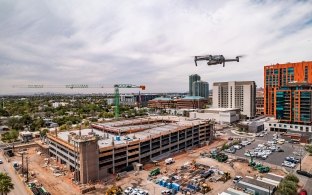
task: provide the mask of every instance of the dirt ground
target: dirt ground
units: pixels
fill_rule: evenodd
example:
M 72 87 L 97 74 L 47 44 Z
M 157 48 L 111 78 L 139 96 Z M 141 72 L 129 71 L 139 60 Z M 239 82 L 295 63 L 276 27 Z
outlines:
M 58 166 L 62 169 L 63 165 L 58 165 L 55 160 L 50 159 L 50 161 L 49 165 L 45 167 L 43 166 L 45 161 L 43 160 L 48 157 L 47 156 L 43 154 L 39 155 L 36 150 L 39 147 L 35 147 L 33 148 L 29 148 L 26 152 L 25 150 L 26 155 L 24 155 L 24 163 L 26 164 L 25 156 L 29 157 L 29 172 L 31 176 L 29 176 L 29 181 L 34 182 L 38 184 L 42 184 L 45 189 L 53 195 L 56 194 L 66 194 L 70 195 L 79 194 L 79 187 L 73 184 L 72 185 L 70 172 L 65 172 L 66 174 L 65 176 L 61 176 L 55 177 L 50 167 L 53 166 Z M 22 159 L 20 154 L 16 153 L 16 155 L 11 161 L 15 161 L 21 163 Z
M 167 176 L 173 173 L 183 165 L 188 162 L 190 163 L 194 160 L 198 163 L 212 167 L 216 168 L 224 172 L 229 172 L 232 178 L 236 176 L 250 176 L 254 177 L 262 175 L 250 167 L 246 161 L 246 163 L 238 162 L 234 162 L 232 166 L 228 163 L 220 163 L 213 159 L 205 157 L 206 158 L 200 157 L 200 152 L 209 152 L 213 148 L 224 145 L 223 144 L 228 141 L 224 139 L 218 139 L 220 140 L 215 140 L 212 144 L 186 152 L 177 154 L 178 155 L 173 156 L 175 163 L 170 165 L 165 165 L 164 161 L 159 162 L 158 166 L 153 165 L 155 164 L 148 164 L 144 166 L 144 170 L 140 171 L 138 175 L 136 175 L 132 172 L 128 173 L 126 177 L 117 182 L 116 185 L 119 185 L 123 188 L 130 187 L 138 187 L 149 191 L 149 194 L 154 195 L 159 195 L 164 188 L 159 185 L 147 180 L 149 172 L 157 167 L 159 167 L 162 173 L 157 177 L 159 179 L 163 177 Z M 222 181 L 214 182 L 207 182 L 212 189 L 208 194 L 217 194 L 234 185 L 231 179 L 224 183 Z M 271 172 L 277 174 L 281 175 L 285 175 L 284 170 L 275 169 L 271 169 Z

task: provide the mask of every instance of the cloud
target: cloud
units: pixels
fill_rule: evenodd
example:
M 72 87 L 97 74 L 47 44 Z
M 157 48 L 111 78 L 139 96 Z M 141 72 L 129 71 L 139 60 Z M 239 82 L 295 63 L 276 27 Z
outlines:
M 188 75 L 196 73 L 211 84 L 218 81 L 241 80 L 255 80 L 258 86 L 263 86 L 263 66 L 278 63 L 305 61 L 311 60 L 312 10 L 312 1 L 261 1 L 257 0 L 221 1 L 148 1 L 138 2 L 93 0 L 95 1 L 40 1 L 30 0 L 24 1 L 0 0 L 0 94 L 32 91 L 27 89 L 17 89 L 10 86 L 17 84 L 63 84 L 78 83 L 112 85 L 118 83 L 146 84 L 148 92 L 184 92 L 188 90 Z M 238 63 L 228 63 L 225 68 L 218 66 L 208 66 L 203 62 L 196 68 L 192 56 L 204 54 L 221 54 L 230 58 L 243 54 L 247 56 Z M 111 92 L 111 89 L 94 89 L 93 92 Z M 50 91 L 61 91 L 56 88 Z

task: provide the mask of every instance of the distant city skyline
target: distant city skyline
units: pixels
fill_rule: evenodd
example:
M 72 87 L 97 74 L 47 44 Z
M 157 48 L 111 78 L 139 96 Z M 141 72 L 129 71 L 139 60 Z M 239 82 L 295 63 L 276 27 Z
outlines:
M 169 92 L 188 92 L 188 82 L 187 77 L 192 74 L 200 74 L 202 80 L 209 83 L 240 80 L 254 80 L 258 87 L 263 87 L 263 67 L 270 64 L 293 62 L 310 61 L 312 46 L 312 2 L 292 0 L 288 1 L 259 1 L 255 0 L 225 1 L 158 1 L 154 0 L 142 2 L 114 1 L 95 0 L 91 2 L 82 0 L 61 2 L 26 0 L 28 1 L 4 0 L 0 3 L 0 95 L 9 94 L 27 94 L 44 92 L 61 93 L 112 93 L 114 89 L 37 89 L 13 88 L 12 85 L 27 84 L 46 84 L 55 85 L 78 84 L 98 84 L 111 85 L 119 83 L 127 83 L 139 85 L 144 84 L 148 93 Z M 228 58 L 232 58 L 238 55 L 246 55 L 237 62 L 232 62 L 225 65 L 209 66 L 204 62 L 199 62 L 197 68 L 194 63 L 194 56 L 207 54 L 217 55 L 221 54 Z M 133 89 L 128 92 L 138 92 L 139 90 Z

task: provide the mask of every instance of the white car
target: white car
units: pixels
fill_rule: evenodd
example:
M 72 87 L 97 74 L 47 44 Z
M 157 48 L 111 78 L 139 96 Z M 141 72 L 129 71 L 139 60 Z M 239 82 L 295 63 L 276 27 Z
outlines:
M 259 137 L 264 137 L 264 134 L 260 134 Z
M 282 164 L 282 166 L 289 167 L 290 168 L 294 168 L 296 165 L 293 163 L 286 161 L 285 160 Z
M 238 150 L 242 148 L 242 146 L 240 145 L 235 145 L 232 147 Z
M 249 152 L 245 152 L 244 155 L 248 157 L 252 156 L 253 158 L 255 155 L 255 154 L 250 152 L 249 154 Z
M 130 194 L 131 192 L 132 194 L 133 188 L 131 187 L 129 187 L 125 189 L 124 192 L 126 195 Z

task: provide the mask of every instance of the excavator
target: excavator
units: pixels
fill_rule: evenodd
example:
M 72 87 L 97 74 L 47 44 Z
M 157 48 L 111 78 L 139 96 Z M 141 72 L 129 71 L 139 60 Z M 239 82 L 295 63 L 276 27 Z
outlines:
M 106 191 L 105 194 L 106 195 L 122 195 L 123 191 L 121 187 L 119 186 L 114 186 L 116 185 L 113 186 Z

